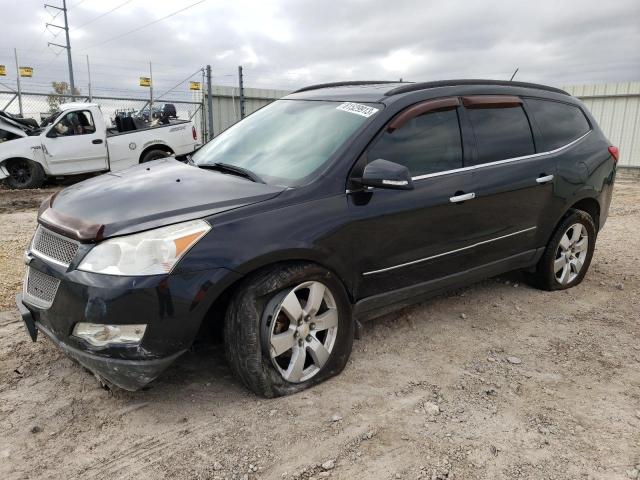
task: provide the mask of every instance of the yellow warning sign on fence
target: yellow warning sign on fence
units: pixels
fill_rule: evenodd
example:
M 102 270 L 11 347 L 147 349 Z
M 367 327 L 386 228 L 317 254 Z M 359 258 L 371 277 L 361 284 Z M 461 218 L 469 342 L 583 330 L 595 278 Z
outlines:
M 21 66 L 20 68 L 19 66 L 19 72 L 21 77 L 32 77 L 33 75 L 33 68 L 31 67 L 25 67 Z
M 0 76 L 6 76 L 6 66 L 4 65 L 0 65 Z
M 151 78 L 147 77 L 140 77 L 139 80 L 139 85 L 145 87 L 150 87 L 151 85 Z
M 192 90 L 201 90 L 201 83 L 199 82 L 190 81 L 189 84 L 189 89 Z

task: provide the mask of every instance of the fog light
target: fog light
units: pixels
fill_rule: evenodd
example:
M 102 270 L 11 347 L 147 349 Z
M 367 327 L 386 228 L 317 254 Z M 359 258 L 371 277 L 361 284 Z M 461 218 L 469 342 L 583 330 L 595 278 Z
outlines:
M 101 347 L 112 345 L 135 345 L 139 344 L 145 332 L 146 328 L 146 324 L 122 325 L 112 325 L 88 323 L 77 323 L 74 328 L 72 335 L 82 339 L 94 346 Z

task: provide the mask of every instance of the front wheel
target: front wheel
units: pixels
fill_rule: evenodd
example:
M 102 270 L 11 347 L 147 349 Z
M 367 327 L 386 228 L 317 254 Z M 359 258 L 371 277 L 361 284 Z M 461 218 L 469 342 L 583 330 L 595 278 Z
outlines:
M 295 264 L 271 268 L 247 279 L 232 298 L 225 319 L 225 344 L 227 356 L 232 369 L 245 385 L 259 395 L 273 397 L 290 394 L 307 388 L 339 373 L 345 366 L 351 352 L 354 330 L 349 300 L 341 283 L 332 273 L 315 264 Z
M 589 268 L 595 247 L 596 235 L 596 228 L 593 220 L 589 214 L 580 210 L 573 210 L 559 224 L 544 253 L 537 266 L 533 279 L 535 285 L 546 290 L 560 290 L 570 288 L 581 283 Z
M 7 170 L 9 175 L 5 180 L 6 185 L 12 189 L 28 189 L 39 188 L 44 183 L 45 177 L 45 173 L 41 165 L 31 160 L 19 158 L 20 159 L 9 160 L 7 164 Z

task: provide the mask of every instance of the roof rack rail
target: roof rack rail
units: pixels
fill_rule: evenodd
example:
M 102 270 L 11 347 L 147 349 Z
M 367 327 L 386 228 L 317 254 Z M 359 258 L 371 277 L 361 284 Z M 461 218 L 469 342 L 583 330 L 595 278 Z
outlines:
M 371 85 L 378 84 L 391 84 L 404 83 L 406 82 L 390 81 L 344 81 L 340 82 L 335 82 L 319 84 L 312 85 L 301 88 L 291 93 L 298 93 L 317 89 L 326 88 L 345 86 Z
M 413 83 L 397 87 L 386 92 L 384 96 L 389 96 L 426 89 L 449 86 L 466 85 L 490 85 L 509 86 L 530 88 L 568 95 L 571 95 L 567 92 L 557 88 L 543 85 L 525 82 L 500 80 L 472 79 L 458 79 L 456 80 L 447 80 Z

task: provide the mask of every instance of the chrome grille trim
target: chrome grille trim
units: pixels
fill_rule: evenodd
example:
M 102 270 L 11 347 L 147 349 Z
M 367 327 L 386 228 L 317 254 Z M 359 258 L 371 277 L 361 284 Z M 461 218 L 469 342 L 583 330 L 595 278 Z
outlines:
M 32 241 L 31 249 L 33 254 L 41 258 L 63 266 L 68 267 L 73 260 L 77 252 L 80 243 L 51 231 L 39 225 Z
M 49 308 L 52 304 L 55 298 L 60 281 L 54 277 L 27 266 L 27 270 L 23 286 L 23 297 L 27 302 L 44 309 Z

